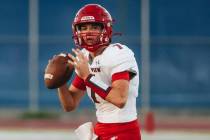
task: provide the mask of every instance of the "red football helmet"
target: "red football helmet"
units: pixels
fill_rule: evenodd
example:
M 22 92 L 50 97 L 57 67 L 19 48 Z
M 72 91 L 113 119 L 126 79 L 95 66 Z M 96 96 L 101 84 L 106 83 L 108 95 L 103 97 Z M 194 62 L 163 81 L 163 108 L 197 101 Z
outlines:
M 96 51 L 99 47 L 110 44 L 112 36 L 112 23 L 113 21 L 111 16 L 107 10 L 103 7 L 97 4 L 87 4 L 78 11 L 76 15 L 72 24 L 73 37 L 75 44 L 77 47 L 81 47 L 87 49 L 87 50 L 92 52 Z M 84 41 L 80 33 L 78 24 L 79 25 L 83 23 L 99 23 L 103 25 L 103 29 L 102 31 L 99 35 L 99 41 L 97 44 L 91 45 L 87 45 Z

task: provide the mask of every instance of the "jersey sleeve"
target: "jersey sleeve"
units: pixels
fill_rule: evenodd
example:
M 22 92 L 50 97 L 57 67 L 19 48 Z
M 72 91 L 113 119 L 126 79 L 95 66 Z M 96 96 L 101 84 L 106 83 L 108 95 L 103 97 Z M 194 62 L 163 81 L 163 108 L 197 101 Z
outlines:
M 114 73 L 112 76 L 112 82 L 116 81 L 117 80 L 128 80 L 129 82 L 130 78 L 129 73 L 128 71 L 123 71 L 125 72 Z
M 134 54 L 131 50 L 126 47 L 122 47 L 122 48 L 117 47 L 117 49 L 116 47 L 114 52 L 113 50 L 113 55 L 110 65 L 111 65 L 110 69 L 111 73 L 112 76 L 117 73 L 124 72 L 126 71 L 130 73 L 128 74 L 133 77 L 130 77 L 130 79 L 135 76 L 138 70 L 137 69 L 137 64 L 135 59 Z
M 86 90 L 86 86 L 85 85 L 84 80 L 77 75 L 75 75 L 75 77 L 72 82 L 72 85 L 81 90 Z

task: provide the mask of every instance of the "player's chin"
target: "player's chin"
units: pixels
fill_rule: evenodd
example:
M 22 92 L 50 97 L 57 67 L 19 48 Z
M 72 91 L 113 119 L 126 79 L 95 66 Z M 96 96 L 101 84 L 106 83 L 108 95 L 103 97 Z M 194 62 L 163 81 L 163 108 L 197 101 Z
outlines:
M 86 40 L 86 44 L 90 46 L 98 44 L 100 42 L 97 40 Z
M 88 46 L 92 46 L 96 44 L 96 43 L 91 41 L 87 41 L 86 43 Z

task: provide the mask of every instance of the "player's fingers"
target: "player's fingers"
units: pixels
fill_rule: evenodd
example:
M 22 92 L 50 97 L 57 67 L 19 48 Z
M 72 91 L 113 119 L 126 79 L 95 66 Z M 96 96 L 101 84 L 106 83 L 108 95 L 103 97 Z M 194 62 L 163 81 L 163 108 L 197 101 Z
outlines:
M 72 55 L 73 54 L 68 54 L 68 55 L 72 60 L 73 62 L 77 62 L 79 60 L 75 59 L 77 58 Z
M 83 54 L 79 49 L 72 49 L 72 50 L 78 58 L 80 60 L 84 59 Z
M 78 51 L 73 48 L 72 50 L 75 55 L 77 56 L 78 55 Z
M 77 65 L 77 63 L 72 61 L 68 61 L 69 64 L 74 66 L 75 68 Z
M 68 54 L 68 56 L 73 60 L 72 62 L 71 60 L 67 62 L 69 63 L 75 67 L 77 70 L 80 66 L 80 65 L 78 57 L 74 57 L 72 54 Z
M 76 49 L 76 51 L 77 51 L 79 56 L 83 59 L 85 59 L 85 57 L 81 50 L 80 49 Z
M 77 51 L 79 56 L 84 60 L 87 62 L 89 61 L 89 58 L 84 55 L 80 49 L 76 49 L 76 51 Z
M 80 56 L 78 51 L 74 49 L 71 50 L 75 53 L 76 57 L 76 61 L 78 62 L 82 59 L 81 56 Z
M 75 61 L 68 60 L 69 67 L 71 65 L 75 66 L 73 67 L 77 69 L 79 68 L 79 67 L 78 63 Z

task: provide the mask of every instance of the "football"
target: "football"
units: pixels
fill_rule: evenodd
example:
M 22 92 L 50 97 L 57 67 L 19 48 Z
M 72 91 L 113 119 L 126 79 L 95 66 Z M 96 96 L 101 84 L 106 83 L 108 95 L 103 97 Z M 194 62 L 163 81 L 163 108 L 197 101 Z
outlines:
M 60 53 L 59 55 L 55 55 L 52 59 L 50 59 L 48 64 L 45 69 L 44 78 L 45 86 L 49 89 L 54 89 L 59 87 L 63 85 L 70 79 L 72 75 L 74 70 L 74 66 L 68 62 L 71 61 L 71 60 L 66 53 Z

